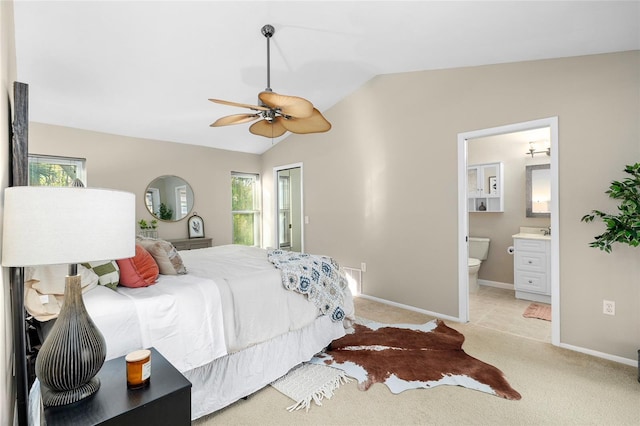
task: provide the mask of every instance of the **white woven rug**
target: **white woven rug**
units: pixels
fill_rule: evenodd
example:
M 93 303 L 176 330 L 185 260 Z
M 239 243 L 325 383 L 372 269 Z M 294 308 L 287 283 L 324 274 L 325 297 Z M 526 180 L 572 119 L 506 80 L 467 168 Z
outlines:
M 321 406 L 321 401 L 325 398 L 329 399 L 333 396 L 334 392 L 340 385 L 351 381 L 342 370 L 322 365 L 304 363 L 291 370 L 284 376 L 271 383 L 273 387 L 294 401 L 296 402 L 287 408 L 288 411 L 294 411 L 303 408 L 308 411 L 311 405 L 311 401 L 314 401 L 316 405 Z

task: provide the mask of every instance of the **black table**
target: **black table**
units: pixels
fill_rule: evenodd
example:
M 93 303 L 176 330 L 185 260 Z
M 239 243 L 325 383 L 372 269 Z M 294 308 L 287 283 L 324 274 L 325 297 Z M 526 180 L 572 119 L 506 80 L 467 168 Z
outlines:
M 187 426 L 191 424 L 191 383 L 154 348 L 150 348 L 151 352 L 151 374 L 149 387 L 132 391 L 126 387 L 126 362 L 124 357 L 113 359 L 106 362 L 98 374 L 101 382 L 100 389 L 92 396 L 72 404 L 56 407 L 47 407 L 43 410 L 47 426 L 66 425 L 96 425 L 139 426 L 148 425 Z

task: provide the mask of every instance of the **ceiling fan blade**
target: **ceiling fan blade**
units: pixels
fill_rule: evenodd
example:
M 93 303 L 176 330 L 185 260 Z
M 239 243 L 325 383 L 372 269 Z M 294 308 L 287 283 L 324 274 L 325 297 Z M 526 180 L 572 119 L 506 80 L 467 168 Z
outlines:
M 297 118 L 303 118 L 310 117 L 313 113 L 314 105 L 306 99 L 298 97 L 282 95 L 269 91 L 262 91 L 258 97 L 262 102 L 273 109 L 278 109 L 285 115 Z
M 239 103 L 228 101 L 216 99 L 209 99 L 209 101 L 220 104 L 239 107 L 247 108 L 258 111 L 268 111 L 269 109 L 270 108 L 266 107 L 255 105 Z
M 325 132 L 331 129 L 331 125 L 318 110 L 314 108 L 311 116 L 307 118 L 302 118 L 282 119 L 282 126 L 287 130 L 293 133 L 299 134 L 316 133 L 320 133 Z
M 231 125 L 246 123 L 255 120 L 261 116 L 258 114 L 235 114 L 228 116 L 222 117 L 220 118 L 210 125 L 210 127 L 217 127 Z
M 255 123 L 249 127 L 250 132 L 256 135 L 263 136 L 269 138 L 275 138 L 283 135 L 287 130 L 283 125 L 281 121 L 285 121 L 281 117 L 277 117 L 271 122 L 266 120 L 262 120 Z

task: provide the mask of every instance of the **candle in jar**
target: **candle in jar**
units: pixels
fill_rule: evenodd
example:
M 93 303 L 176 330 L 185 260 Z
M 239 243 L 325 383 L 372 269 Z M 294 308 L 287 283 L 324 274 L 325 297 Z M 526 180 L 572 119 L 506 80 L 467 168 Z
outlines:
M 138 350 L 127 354 L 125 358 L 127 367 L 127 386 L 131 389 L 137 389 L 142 388 L 148 385 L 150 381 L 151 369 L 151 354 L 150 350 L 142 349 L 144 350 Z

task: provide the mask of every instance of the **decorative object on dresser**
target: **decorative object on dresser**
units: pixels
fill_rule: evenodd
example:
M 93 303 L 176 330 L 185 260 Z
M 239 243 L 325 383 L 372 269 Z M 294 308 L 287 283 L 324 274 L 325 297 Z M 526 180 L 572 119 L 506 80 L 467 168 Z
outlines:
M 138 233 L 139 236 L 147 238 L 158 238 L 157 223 L 157 219 L 154 219 L 149 222 L 143 219 L 138 221 L 138 225 L 140 229 Z
M 106 351 L 104 338 L 87 313 L 83 302 L 81 290 L 81 278 L 77 273 L 77 264 L 91 260 L 111 258 L 115 259 L 133 256 L 135 247 L 135 196 L 130 193 L 112 190 L 76 187 L 32 187 L 24 186 L 5 189 L 5 208 L 4 212 L 2 266 L 27 266 L 69 264 L 69 274 L 66 278 L 63 305 L 57 320 L 42 346 L 36 360 L 36 375 L 42 384 L 42 395 L 44 406 L 56 406 L 70 404 L 94 394 L 100 388 L 100 381 L 94 377 L 104 362 Z
M 212 247 L 212 238 L 203 238 L 191 239 L 171 239 L 166 241 L 170 242 L 177 250 L 191 250 L 195 249 Z
M 188 234 L 189 238 L 204 238 L 205 235 L 204 230 L 204 224 L 203 219 L 195 212 L 188 220 Z

